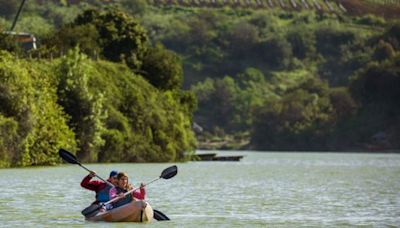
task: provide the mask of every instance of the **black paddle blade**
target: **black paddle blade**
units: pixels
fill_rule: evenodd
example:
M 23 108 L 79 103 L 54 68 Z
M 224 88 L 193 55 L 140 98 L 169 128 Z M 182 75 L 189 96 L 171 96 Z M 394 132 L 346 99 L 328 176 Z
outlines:
M 65 161 L 72 164 L 80 164 L 77 160 L 77 159 L 73 154 L 69 152 L 64 149 L 60 148 L 58 152 L 59 152 L 59 156 Z
M 101 208 L 102 206 L 103 205 L 96 204 L 92 204 L 86 208 L 85 209 L 81 211 L 82 215 L 84 215 L 86 217 L 91 217 L 97 214 Z
M 160 178 L 167 179 L 169 179 L 175 176 L 176 175 L 178 170 L 177 171 L 177 166 L 175 165 L 170 167 L 169 167 L 164 170 L 163 171 L 161 174 Z
M 158 221 L 161 221 L 170 220 L 167 216 L 160 211 L 153 209 L 154 215 L 153 213 L 153 218 Z

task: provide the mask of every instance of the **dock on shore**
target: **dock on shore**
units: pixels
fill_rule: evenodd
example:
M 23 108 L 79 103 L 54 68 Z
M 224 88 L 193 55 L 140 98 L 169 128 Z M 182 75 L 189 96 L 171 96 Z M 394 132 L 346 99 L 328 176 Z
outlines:
M 199 161 L 239 161 L 244 157 L 240 155 L 234 156 L 217 156 L 217 154 L 215 153 L 206 153 L 204 154 L 196 154 L 196 155 L 199 159 Z

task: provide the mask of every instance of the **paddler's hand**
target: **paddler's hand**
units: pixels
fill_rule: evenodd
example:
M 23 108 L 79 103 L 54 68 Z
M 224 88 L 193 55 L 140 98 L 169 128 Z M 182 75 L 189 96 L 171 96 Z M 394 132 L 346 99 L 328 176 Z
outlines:
M 145 186 L 144 182 L 143 184 L 142 182 L 140 185 L 140 188 L 144 188 Z
M 94 171 L 90 171 L 89 177 L 90 176 L 92 178 L 96 176 L 96 172 Z
M 128 183 L 127 188 L 128 191 L 133 189 L 135 187 L 133 185 L 129 184 Z

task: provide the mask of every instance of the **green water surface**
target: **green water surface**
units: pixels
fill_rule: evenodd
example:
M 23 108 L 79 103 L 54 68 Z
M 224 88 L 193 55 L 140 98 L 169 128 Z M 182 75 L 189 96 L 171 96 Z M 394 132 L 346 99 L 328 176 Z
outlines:
M 242 155 L 246 156 L 239 162 L 197 162 L 162 164 L 157 163 L 135 164 L 88 164 L 87 167 L 96 171 L 101 176 L 106 177 L 110 170 L 115 169 L 128 172 L 134 185 L 151 180 L 159 176 L 162 170 L 171 165 L 176 164 L 179 170 L 178 175 L 169 180 L 159 180 L 146 187 L 148 203 L 170 217 L 172 221 L 151 223 L 146 225 L 125 223 L 95 223 L 85 221 L 79 212 L 94 200 L 94 193 L 80 188 L 80 181 L 88 173 L 77 165 L 64 165 L 57 167 L 50 167 L 7 169 L 0 169 L 0 227 L 129 227 L 133 226 L 150 227 L 351 227 L 355 226 L 376 227 L 400 227 L 400 154 L 287 153 L 257 152 L 231 152 L 215 151 L 220 155 Z

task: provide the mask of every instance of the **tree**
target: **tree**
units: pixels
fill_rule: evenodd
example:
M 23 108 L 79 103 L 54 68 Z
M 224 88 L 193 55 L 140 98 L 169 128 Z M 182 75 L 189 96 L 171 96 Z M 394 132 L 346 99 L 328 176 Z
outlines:
M 257 27 L 251 24 L 247 23 L 239 23 L 234 26 L 230 32 L 230 37 L 229 41 L 230 45 L 229 44 L 230 51 L 235 57 L 242 58 L 244 54 L 246 54 L 248 51 L 253 49 L 259 41 L 260 40 L 258 32 Z
M 148 46 L 148 38 L 143 27 L 139 23 L 138 21 L 121 11 L 115 9 L 100 12 L 93 10 L 87 10 L 77 17 L 74 22 L 73 25 L 77 26 L 90 24 L 94 25 L 99 35 L 99 39 L 97 41 L 101 49 L 101 54 L 108 60 L 116 62 L 125 62 L 132 70 L 136 70 L 140 69 L 145 54 Z
M 103 106 L 104 95 L 102 93 L 94 94 L 90 91 L 88 83 L 89 81 L 89 76 L 85 67 L 86 56 L 80 53 L 79 48 L 75 48 L 74 50 L 69 50 L 68 54 L 63 58 L 59 68 L 59 74 L 58 95 L 59 103 L 63 106 L 65 111 L 71 118 L 69 123 L 71 127 L 75 131 L 80 150 L 77 155 L 79 159 L 90 162 L 97 161 L 97 152 L 104 143 L 104 141 L 101 137 L 104 130 L 104 121 L 107 116 Z
M 350 93 L 347 87 L 336 87 L 338 88 L 334 88 L 330 89 L 330 94 L 329 92 L 330 99 L 336 115 L 336 119 L 339 120 L 343 118 L 347 118 L 354 115 L 356 112 L 358 108 L 356 101 L 352 98 Z
M 265 41 L 259 43 L 256 49 L 260 54 L 258 55 L 262 56 L 262 60 L 268 65 L 271 67 L 276 68 L 283 68 L 288 66 L 292 57 L 292 52 L 290 43 L 283 37 L 273 37 Z
M 399 51 L 400 49 L 400 22 L 396 22 L 398 23 L 394 23 L 385 33 L 384 36 L 385 40 L 386 40 L 392 45 L 394 49 Z
M 377 46 L 373 55 L 373 58 L 378 61 L 383 61 L 387 59 L 389 59 L 395 55 L 395 52 L 391 44 L 386 42 L 382 40 L 380 40 Z
M 198 109 L 195 117 L 195 121 L 206 128 L 208 131 L 212 131 L 214 127 L 218 127 L 223 129 L 228 132 L 234 130 L 234 126 L 233 123 L 236 115 L 235 108 L 235 101 L 237 94 L 237 87 L 234 81 L 231 77 L 227 76 L 222 79 L 214 80 L 210 79 L 205 80 L 203 83 L 199 83 L 191 88 L 191 89 L 196 95 L 198 99 L 198 103 L 199 109 Z
M 154 86 L 159 89 L 164 90 L 180 90 L 183 80 L 183 72 L 181 58 L 175 53 L 164 48 L 162 45 L 158 44 L 153 48 L 149 48 L 145 55 L 144 55 L 142 68 L 141 69 L 145 78 Z
M 314 78 L 301 83 L 297 88 L 292 89 L 280 99 L 273 99 L 269 100 L 263 105 L 254 110 L 253 123 L 251 137 L 251 143 L 256 149 L 269 150 L 309 150 L 319 148 L 325 143 L 317 139 L 325 134 L 331 121 L 333 109 L 328 94 L 328 88 L 326 83 Z
M 93 57 L 97 57 L 101 52 L 101 48 L 97 42 L 100 38 L 98 32 L 96 28 L 93 24 L 85 24 L 83 25 L 68 25 L 63 27 L 52 36 L 44 40 L 44 45 L 49 48 L 54 47 L 61 53 L 67 53 L 69 50 L 79 46 L 81 52 L 89 56 Z
M 16 144 L 19 140 L 18 139 L 18 134 L 17 130 L 18 128 L 18 124 L 13 118 L 9 118 L 5 117 L 0 113 L 0 168 L 7 167 L 11 166 L 13 162 L 14 154 L 16 154 L 18 148 Z
M 351 84 L 351 91 L 354 97 L 364 105 L 369 105 L 369 104 L 382 106 L 386 107 L 390 109 L 398 109 L 398 102 L 400 98 L 400 93 L 398 88 L 400 87 L 400 72 L 399 68 L 400 64 L 400 57 L 398 54 L 397 57 L 390 60 L 381 64 L 374 62 L 371 63 L 357 73 L 353 80 Z
M 315 31 L 316 42 L 316 46 L 318 53 L 320 53 L 325 56 L 339 56 L 341 52 L 341 46 L 344 45 L 349 44 L 354 42 L 356 38 L 356 36 L 353 32 L 344 30 L 342 30 L 335 28 L 321 28 Z
M 0 52 L 0 163 L 1 166 L 11 166 L 54 165 L 60 162 L 57 152 L 59 148 L 75 149 L 75 143 L 74 134 L 67 124 L 67 118 L 60 105 L 57 104 L 56 91 L 54 87 L 54 74 L 49 73 L 48 63 L 18 59 L 10 54 L 5 52 Z M 5 153 L 1 152 L 3 149 Z
M 286 36 L 286 37 L 292 48 L 293 56 L 299 59 L 304 59 L 307 57 L 311 57 L 315 56 L 316 52 L 315 45 L 315 35 L 310 30 L 305 28 L 306 27 L 301 27 L 303 28 L 296 29 L 293 31 L 289 32 Z
M 235 120 L 235 124 L 237 129 L 246 130 L 250 128 L 253 120 L 252 111 L 263 104 L 267 98 L 269 93 L 269 87 L 271 86 L 266 83 L 264 74 L 257 69 L 253 68 L 247 68 L 244 73 L 238 74 L 236 82 L 238 86 L 236 99 L 235 100 L 235 112 L 237 113 L 237 117 Z

